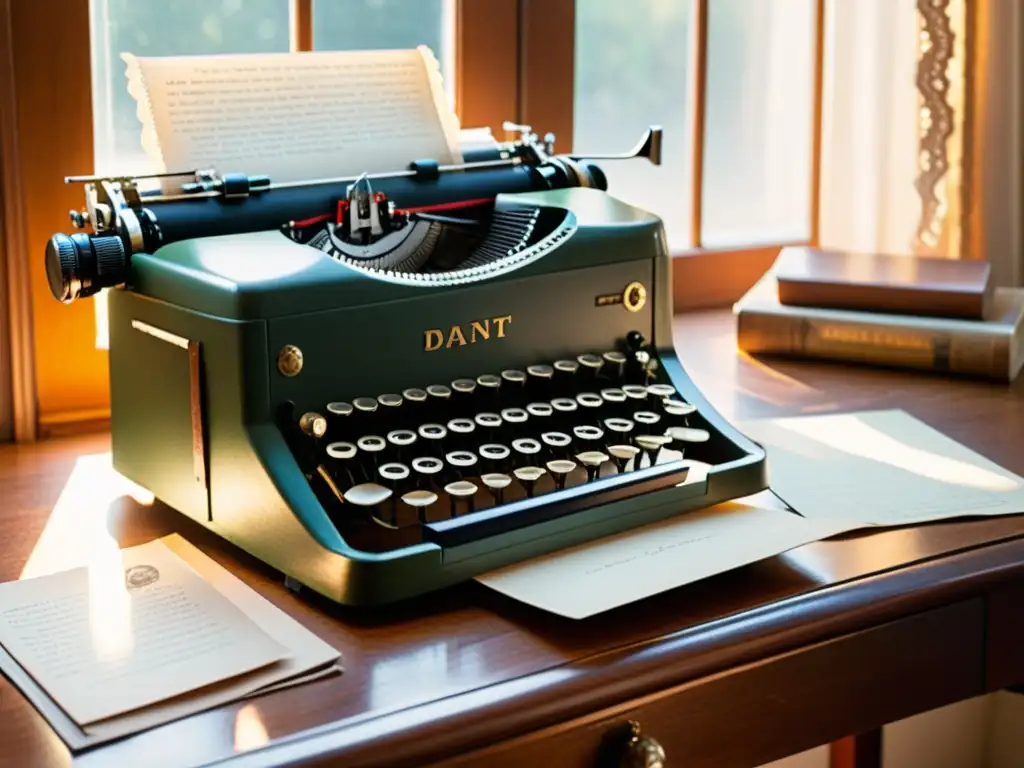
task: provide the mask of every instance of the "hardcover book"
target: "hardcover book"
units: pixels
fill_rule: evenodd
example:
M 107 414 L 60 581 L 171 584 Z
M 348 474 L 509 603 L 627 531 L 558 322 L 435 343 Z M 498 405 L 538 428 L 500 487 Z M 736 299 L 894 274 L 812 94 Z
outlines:
M 923 316 L 983 319 L 987 316 L 993 295 L 990 265 L 985 261 L 846 252 L 794 246 L 782 249 L 775 263 L 779 301 L 786 305 L 882 312 Z
M 740 349 L 752 354 L 808 358 L 957 374 L 1003 381 L 1014 381 L 1024 362 L 1024 289 L 997 288 L 985 319 L 974 320 L 830 309 L 786 305 L 779 302 L 775 270 L 770 270 L 734 307 L 737 320 L 737 343 Z

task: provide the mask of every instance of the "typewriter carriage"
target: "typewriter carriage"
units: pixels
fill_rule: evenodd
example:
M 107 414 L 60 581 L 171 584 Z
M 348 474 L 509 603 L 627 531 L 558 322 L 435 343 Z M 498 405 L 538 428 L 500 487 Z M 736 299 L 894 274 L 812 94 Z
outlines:
M 365 605 L 388 602 L 441 588 L 495 568 L 765 488 L 763 453 L 713 410 L 679 365 L 672 341 L 671 263 L 660 220 L 597 189 L 573 187 L 497 193 L 493 207 L 547 209 L 563 225 L 558 240 L 541 249 L 527 243 L 527 259 L 456 279 L 461 270 L 438 270 L 439 279 L 428 280 L 391 270 L 360 269 L 273 230 L 185 238 L 131 254 L 129 283 L 110 293 L 112 430 L 115 467 L 163 501 L 290 577 L 340 603 Z M 327 414 L 326 404 L 395 392 L 614 350 L 623 351 L 629 334 L 649 342 L 644 352 L 658 363 L 657 378 L 697 411 L 688 426 L 708 431 L 710 440 L 696 448 L 700 461 L 647 468 L 616 482 L 609 456 L 594 484 L 579 475 L 561 491 L 547 472 L 529 499 L 515 479 L 504 503 L 488 505 L 480 467 L 469 475 L 479 487 L 477 509 L 444 518 L 446 499 L 431 509 L 427 520 L 391 530 L 383 506 L 370 517 L 337 499 L 344 474 L 326 459 L 322 443 L 310 449 L 298 421 L 303 414 Z M 466 335 L 491 320 L 490 337 L 469 344 Z M 261 264 L 262 275 L 239 270 L 247 258 Z M 646 295 L 633 305 L 629 287 L 641 285 Z M 257 193 L 234 203 L 240 208 L 260 199 Z M 494 320 L 508 317 L 499 336 Z M 364 429 L 384 433 L 369 420 Z M 573 325 L 573 333 L 552 332 Z

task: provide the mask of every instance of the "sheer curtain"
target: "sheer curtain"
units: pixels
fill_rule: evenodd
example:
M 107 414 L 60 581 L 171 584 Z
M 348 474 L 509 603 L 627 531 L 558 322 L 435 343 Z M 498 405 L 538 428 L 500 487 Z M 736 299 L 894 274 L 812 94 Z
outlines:
M 915 253 L 990 260 L 997 285 L 1024 285 L 1024 124 L 1022 120 L 1024 96 L 1024 3 L 1013 0 L 950 0 L 947 7 L 958 44 L 970 33 L 966 48 L 954 46 L 957 59 L 948 70 L 958 126 L 951 142 L 950 167 L 942 187 L 949 200 L 942 245 L 930 248 L 919 245 L 916 235 L 922 215 L 921 199 L 915 185 L 919 172 L 919 110 L 921 99 L 916 82 L 921 35 L 920 0 L 827 0 L 822 119 L 821 213 L 821 245 L 830 248 L 911 255 Z
M 916 0 L 828 0 L 826 7 L 825 52 L 822 109 L 822 141 L 820 215 L 820 239 L 823 247 L 858 251 L 912 254 L 914 238 L 921 207 L 915 187 L 917 142 L 917 92 L 915 84 L 917 36 Z

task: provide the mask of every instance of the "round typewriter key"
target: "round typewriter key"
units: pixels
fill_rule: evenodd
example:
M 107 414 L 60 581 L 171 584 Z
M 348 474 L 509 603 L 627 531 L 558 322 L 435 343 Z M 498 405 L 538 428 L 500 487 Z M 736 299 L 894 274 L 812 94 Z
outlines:
M 528 366 L 527 371 L 528 376 L 535 379 L 547 380 L 553 378 L 554 369 L 550 365 L 543 364 Z
M 523 371 L 512 369 L 502 370 L 501 377 L 505 382 L 512 384 L 524 384 L 526 381 L 526 375 Z
M 428 397 L 434 398 L 440 400 L 446 400 L 450 397 L 452 393 L 450 388 L 444 385 L 429 385 L 426 390 Z
M 541 449 L 541 445 L 537 440 L 530 438 L 520 438 L 512 441 L 512 449 L 517 452 L 520 456 L 525 457 L 533 456 L 539 453 Z
M 353 406 L 349 403 L 341 401 L 328 403 L 327 408 L 328 413 L 335 416 L 343 417 L 351 415 L 353 411 Z
M 431 505 L 437 501 L 437 494 L 430 491 L 422 490 L 415 490 L 407 493 L 402 496 L 402 501 L 407 505 L 416 509 L 419 520 L 422 523 L 426 522 L 426 509 Z
M 620 404 L 626 401 L 626 394 L 621 389 L 615 388 L 608 388 L 600 390 L 600 394 L 601 398 L 608 403 L 615 404 Z
M 604 436 L 604 431 L 594 426 L 586 425 L 578 425 L 573 428 L 573 435 L 579 447 L 585 450 L 589 450 L 599 442 Z
M 474 483 L 466 480 L 459 480 L 446 485 L 444 489 L 449 495 L 451 502 L 451 514 L 454 518 L 458 513 L 457 502 L 461 500 L 465 502 L 467 508 L 467 512 L 473 512 L 474 508 L 473 498 L 477 492 L 478 488 Z
M 647 426 L 655 425 L 660 421 L 660 417 L 658 414 L 648 411 L 637 411 L 633 413 L 633 421 L 639 424 Z
M 451 385 L 452 391 L 461 394 L 470 394 L 475 391 L 477 384 L 473 379 L 465 378 L 461 378 L 453 381 Z
M 627 384 L 621 388 L 627 398 L 632 401 L 645 401 L 647 398 L 647 391 L 646 387 L 641 385 Z
M 586 422 L 597 421 L 596 410 L 604 405 L 603 399 L 598 394 L 587 392 L 577 394 L 576 400 L 585 413 L 580 414 L 580 419 Z
M 427 392 L 425 390 L 417 388 L 410 388 L 403 391 L 402 396 L 407 401 L 415 403 L 421 403 L 426 401 L 428 396 Z
M 480 455 L 486 459 L 498 461 L 503 460 L 508 458 L 510 454 L 509 448 L 503 445 L 494 443 L 480 445 L 479 451 Z
M 610 432 L 620 435 L 626 435 L 633 430 L 634 426 L 633 422 L 627 419 L 619 418 L 609 418 L 604 421 L 605 428 Z
M 370 453 L 382 451 L 386 446 L 386 441 L 381 437 L 373 435 L 360 437 L 357 441 L 357 445 L 359 449 Z
M 576 463 L 572 461 L 562 459 L 562 460 L 557 459 L 547 462 L 546 467 L 548 471 L 552 476 L 555 482 L 556 489 L 560 490 L 564 489 L 567 478 L 570 473 L 576 469 Z
M 596 380 L 603 364 L 603 360 L 600 356 L 588 353 L 579 355 L 576 359 L 581 368 L 581 371 L 587 380 L 592 382 Z
M 666 430 L 665 434 L 673 440 L 686 443 L 700 443 L 707 442 L 710 438 L 710 433 L 703 429 L 684 427 L 670 427 Z
M 591 450 L 592 451 L 585 451 L 577 455 L 577 459 L 584 465 L 588 475 L 588 482 L 593 482 L 599 475 L 600 469 L 603 464 L 608 461 L 609 457 L 603 452 Z
M 402 405 L 403 401 L 402 396 L 395 394 L 381 394 L 377 399 L 379 404 L 384 407 L 394 408 Z
M 412 469 L 423 477 L 428 477 L 438 473 L 443 469 L 444 465 L 440 459 L 435 457 L 417 457 L 411 463 Z
M 384 438 L 374 435 L 367 435 L 359 438 L 356 442 L 358 449 L 370 457 L 373 467 L 376 467 L 380 459 L 381 452 L 385 449 L 387 444 Z
M 627 359 L 626 355 L 618 351 L 613 350 L 604 353 L 603 358 L 608 365 L 612 373 L 612 381 L 621 382 L 624 376 Z
M 510 449 L 503 445 L 495 443 L 487 443 L 479 446 L 478 451 L 480 457 L 486 461 L 490 467 L 495 468 L 502 467 L 507 461 L 511 453 Z
M 428 400 L 424 407 L 430 419 L 447 420 L 451 408 L 451 402 L 452 391 L 447 385 L 434 385 L 427 386 Z
M 548 447 L 550 455 L 556 456 L 564 456 L 566 450 L 572 442 L 570 435 L 560 432 L 546 432 L 541 435 L 541 440 L 544 445 Z
M 391 448 L 390 454 L 397 460 L 404 461 L 409 454 L 410 450 L 409 446 L 413 445 L 417 439 L 416 433 L 407 429 L 391 430 L 386 436 L 388 444 Z
M 680 418 L 684 418 L 697 411 L 696 407 L 691 404 L 679 400 L 671 399 L 666 399 L 662 401 L 661 407 L 668 416 L 675 419 Z
M 672 397 L 677 393 L 673 386 L 665 384 L 651 384 L 647 386 L 648 394 L 659 400 Z
M 556 398 L 550 401 L 555 413 L 554 425 L 557 430 L 569 432 L 576 422 L 576 412 L 579 406 L 574 398 Z
M 472 434 L 476 427 L 475 423 L 472 419 L 464 418 L 451 419 L 447 424 L 447 429 L 450 439 L 447 445 L 448 449 L 464 449 L 469 446 Z
M 391 490 L 377 483 L 363 483 L 347 490 L 344 494 L 344 499 L 348 502 L 355 505 L 365 507 L 374 507 L 378 505 L 389 498 L 392 494 Z
M 648 461 L 649 466 L 654 466 L 657 462 L 658 457 L 662 448 L 672 440 L 668 437 L 653 435 L 639 435 L 634 437 L 634 442 L 641 450 Z
M 526 424 L 529 418 L 529 414 L 525 409 L 519 408 L 506 408 L 501 411 L 501 416 L 506 428 L 502 440 L 509 440 L 528 436 L 527 429 L 524 425 Z
M 379 512 L 379 505 L 392 496 L 392 490 L 379 484 L 370 482 L 357 485 L 349 489 L 344 493 L 343 497 L 349 504 L 366 509 L 374 521 L 382 523 Z M 394 519 L 393 512 L 390 518 Z
M 378 475 L 384 480 L 392 484 L 392 485 L 409 477 L 410 471 L 406 465 L 395 462 L 391 462 L 381 465 L 378 469 Z
M 549 403 L 535 402 L 527 405 L 526 410 L 529 415 L 536 418 L 543 418 L 550 417 L 554 411 L 553 407 Z
M 315 412 L 309 412 L 302 415 L 299 420 L 299 426 L 302 432 L 315 439 L 323 437 L 327 430 L 327 421 L 325 417 Z
M 562 413 L 571 413 L 577 410 L 577 404 L 574 399 L 566 398 L 556 398 L 551 401 L 551 405 L 555 411 Z
M 552 383 L 554 372 L 553 366 L 544 364 L 531 365 L 527 367 L 526 372 L 528 377 L 526 385 L 528 396 L 534 399 L 547 398 L 552 394 Z
M 522 424 L 528 421 L 529 416 L 528 411 L 521 408 L 506 408 L 501 411 L 501 417 L 506 423 L 513 424 Z
M 511 484 L 512 478 L 506 474 L 500 473 L 488 473 L 481 475 L 480 479 L 491 492 L 494 498 L 496 506 L 503 503 L 504 490 Z
M 400 447 L 405 447 L 411 445 L 416 441 L 417 437 L 416 433 L 407 429 L 400 429 L 389 432 L 387 436 L 388 443 Z
M 377 411 L 378 404 L 376 399 L 367 397 L 361 397 L 354 400 L 353 404 L 356 410 L 363 413 L 373 413 Z
M 426 443 L 427 450 L 434 455 L 440 457 L 442 441 L 447 437 L 447 430 L 439 424 L 433 423 L 429 423 L 420 426 L 417 430 L 420 438 Z
M 477 426 L 481 431 L 479 434 L 486 440 L 493 439 L 502 425 L 501 417 L 498 414 L 489 412 L 483 412 L 478 414 L 473 418 Z
M 484 374 L 477 377 L 476 383 L 479 387 L 490 389 L 496 389 L 500 387 L 502 382 L 501 378 L 499 376 L 492 374 Z
M 609 453 L 616 464 L 617 471 L 620 475 L 626 471 L 630 461 L 636 457 L 639 453 L 640 449 L 631 445 L 612 445 L 607 447 Z
M 555 362 L 553 367 L 556 372 L 570 374 L 575 374 L 579 368 L 579 363 L 573 360 L 560 360 Z
M 539 467 L 531 466 L 517 468 L 513 472 L 516 478 L 525 489 L 527 497 L 532 497 L 534 492 L 534 488 L 537 481 L 545 474 L 546 470 Z
M 446 461 L 450 464 L 457 467 L 469 467 L 474 465 L 478 459 L 472 452 L 466 451 L 454 451 L 446 454 Z
M 445 428 L 439 424 L 435 424 L 431 423 L 422 425 L 418 428 L 418 432 L 421 437 L 426 440 L 437 441 L 442 439 L 446 436 L 447 432 Z
M 354 458 L 357 452 L 357 447 L 351 443 L 345 442 L 336 442 L 328 445 L 326 449 L 327 455 L 331 458 L 344 461 Z

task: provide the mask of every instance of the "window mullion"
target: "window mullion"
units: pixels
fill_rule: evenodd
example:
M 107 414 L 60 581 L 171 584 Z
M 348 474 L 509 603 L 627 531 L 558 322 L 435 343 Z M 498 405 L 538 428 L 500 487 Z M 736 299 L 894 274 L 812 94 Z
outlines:
M 312 10 L 313 0 L 290 0 L 290 30 L 291 50 L 294 52 L 313 51 L 313 33 Z
M 691 56 L 693 76 L 689 89 L 690 105 L 691 171 L 691 213 L 690 217 L 691 237 L 691 245 L 695 248 L 699 248 L 703 242 L 702 233 L 704 146 L 707 67 L 708 0 L 693 0 L 693 27 L 691 35 Z

